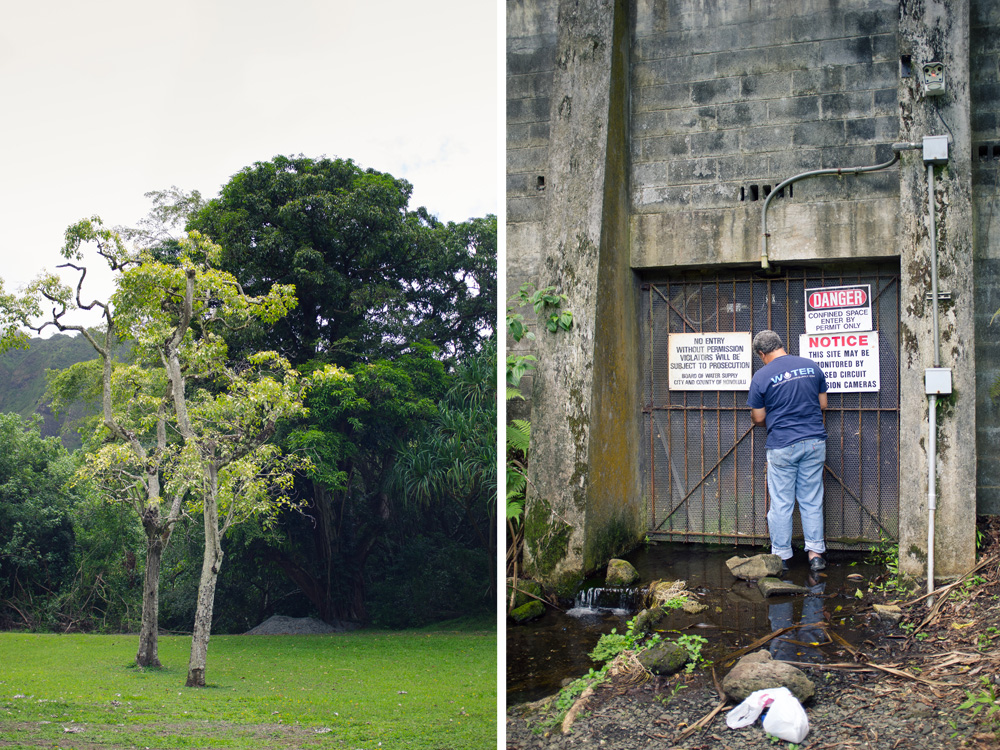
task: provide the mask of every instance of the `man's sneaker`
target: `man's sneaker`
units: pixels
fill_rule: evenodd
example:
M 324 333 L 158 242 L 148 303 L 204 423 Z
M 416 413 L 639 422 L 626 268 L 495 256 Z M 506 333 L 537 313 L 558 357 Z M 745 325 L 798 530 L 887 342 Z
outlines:
M 782 571 L 787 573 L 790 569 L 787 559 L 782 559 L 781 564 L 782 562 Z
M 821 556 L 816 556 L 811 558 L 809 562 L 810 570 L 814 572 L 824 570 L 826 566 L 826 560 Z

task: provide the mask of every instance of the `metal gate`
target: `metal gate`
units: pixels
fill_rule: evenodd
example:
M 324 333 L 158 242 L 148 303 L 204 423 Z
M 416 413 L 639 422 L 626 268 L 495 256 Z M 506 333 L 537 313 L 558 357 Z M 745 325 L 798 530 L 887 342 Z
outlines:
M 710 275 L 689 273 L 643 283 L 643 421 L 646 452 L 643 469 L 646 496 L 650 498 L 649 535 L 653 538 L 687 541 L 762 544 L 768 542 L 765 431 L 752 425 L 745 391 L 671 391 L 668 387 L 668 337 L 670 333 L 757 332 L 768 327 L 781 335 L 790 354 L 799 354 L 799 335 L 805 332 L 804 289 L 870 283 L 874 327 L 879 333 L 880 390 L 867 393 L 829 393 L 825 421 L 828 437 L 824 477 L 826 537 L 831 549 L 863 549 L 878 541 L 898 539 L 899 473 L 899 278 L 898 263 L 856 267 L 832 275 L 827 269 L 790 269 L 773 278 L 745 271 Z M 801 540 L 801 525 L 796 511 L 794 537 Z M 753 373 L 762 365 L 754 356 Z

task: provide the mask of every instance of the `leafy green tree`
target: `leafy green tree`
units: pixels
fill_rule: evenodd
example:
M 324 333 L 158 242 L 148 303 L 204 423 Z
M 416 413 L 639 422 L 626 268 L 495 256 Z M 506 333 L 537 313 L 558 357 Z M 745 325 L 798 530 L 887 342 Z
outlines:
M 198 506 L 204 517 L 205 544 L 187 685 L 203 686 L 216 583 L 223 556 L 221 538 L 231 525 L 252 516 L 268 516 L 287 496 L 293 474 L 302 463 L 267 443 L 280 419 L 296 415 L 302 408 L 298 377 L 287 361 L 272 352 L 253 352 L 238 364 L 229 361 L 225 340 L 217 330 L 238 330 L 254 320 L 271 325 L 296 304 L 292 287 L 277 286 L 256 297 L 247 296 L 234 277 L 213 267 L 221 249 L 194 232 L 180 242 L 174 262 L 160 262 L 147 252 L 127 250 L 120 236 L 94 219 L 71 226 L 63 255 L 79 262 L 84 245 L 92 244 L 116 273 L 116 289 L 110 301 L 84 303 L 81 295 L 86 269 L 73 263 L 65 264 L 81 273 L 75 291 L 50 274 L 41 276 L 13 306 L 23 325 L 39 332 L 48 326 L 80 332 L 100 355 L 103 421 L 101 446 L 88 457 L 86 473 L 115 498 L 134 503 L 147 534 L 147 570 L 138 661 L 157 666 L 156 627 L 160 558 L 185 503 Z M 66 319 L 73 308 L 98 309 L 104 318 L 103 339 Z M 128 365 L 113 362 L 112 343 L 123 337 L 134 343 L 135 363 Z M 328 367 L 314 374 L 318 381 L 347 378 L 343 371 Z M 54 307 L 39 325 L 42 299 Z
M 267 516 L 289 496 L 294 471 L 302 467 L 296 456 L 283 455 L 278 447 L 268 442 L 280 420 L 295 416 L 303 409 L 298 375 L 286 359 L 272 352 L 255 352 L 237 365 L 230 363 L 225 340 L 216 330 L 238 330 L 254 320 L 270 325 L 283 317 L 296 304 L 292 286 L 273 286 L 263 295 L 248 297 L 234 277 L 211 267 L 222 250 L 193 231 L 181 244 L 182 252 L 176 265 L 158 262 L 148 257 L 120 277 L 114 300 L 116 316 L 127 325 L 139 351 L 148 352 L 161 362 L 180 446 L 169 480 L 174 493 L 196 497 L 204 518 L 205 542 L 187 685 L 204 687 L 208 641 L 210 636 L 217 578 L 223 561 L 222 538 L 232 525 L 253 516 Z M 330 367 L 314 374 L 319 382 L 348 376 Z
M 42 438 L 39 433 L 39 420 L 25 421 L 16 414 L 0 414 L 0 505 L 0 622 L 8 626 L 18 623 L 30 628 L 49 625 L 39 601 L 53 598 L 72 577 L 74 539 L 71 511 L 76 499 L 76 493 L 65 488 L 75 469 L 70 457 L 57 438 Z
M 273 559 L 310 600 L 322 619 L 332 623 L 338 620 L 368 621 L 366 567 L 390 528 L 397 502 L 390 481 L 397 453 L 425 421 L 432 419 L 448 381 L 443 364 L 433 356 L 435 348 L 416 344 L 411 350 L 392 360 L 356 365 L 349 370 L 350 379 L 330 379 L 314 386 L 307 397 L 308 419 L 299 421 L 285 440 L 311 458 L 305 513 L 308 517 L 285 516 L 287 542 L 272 549 Z
M 491 600 L 495 591 L 496 538 L 494 534 L 497 498 L 496 447 L 496 340 L 494 337 L 483 350 L 468 357 L 460 363 L 448 391 L 438 405 L 436 414 L 401 452 L 394 470 L 394 485 L 408 501 L 431 513 L 456 515 L 459 523 L 449 531 L 453 536 L 464 530 L 471 531 L 479 547 L 487 553 L 491 569 L 484 588 Z
M 70 262 L 63 265 L 80 274 L 75 290 L 64 284 L 56 274 L 44 273 L 20 296 L 0 299 L 5 320 L 3 345 L 10 346 L 25 340 L 24 328 L 40 333 L 50 326 L 61 332 L 75 331 L 88 341 L 99 357 L 102 424 L 107 443 L 93 464 L 93 476 L 101 476 L 115 498 L 134 504 L 147 536 L 146 579 L 143 589 L 143 611 L 137 659 L 139 666 L 159 666 L 157 622 L 159 563 L 173 526 L 181 512 L 182 495 L 164 496 L 162 479 L 165 468 L 173 459 L 173 450 L 167 441 L 166 426 L 170 395 L 163 377 L 157 383 L 148 379 L 157 377 L 137 367 L 124 376 L 119 369 L 117 383 L 125 383 L 132 397 L 116 398 L 115 351 L 123 337 L 129 334 L 109 302 L 82 300 L 86 267 Z M 108 229 L 95 217 L 68 228 L 62 254 L 68 259 L 82 261 L 81 245 L 90 242 L 96 243 L 98 257 L 117 273 L 140 261 L 131 255 L 118 235 Z M 98 311 L 104 326 L 97 330 L 68 320 L 76 309 Z M 48 315 L 43 315 L 43 302 L 51 306 Z M 114 407 L 125 403 L 124 411 Z
M 478 347 L 492 333 L 496 299 L 496 218 L 492 216 L 459 224 L 442 224 L 422 209 L 408 210 L 412 187 L 408 182 L 371 169 L 363 169 L 350 160 L 278 156 L 269 162 L 259 162 L 238 172 L 220 194 L 192 216 L 187 227 L 209 235 L 224 248 L 219 265 L 245 281 L 248 294 L 259 294 L 274 284 L 294 284 L 299 305 L 275 326 L 254 328 L 239 336 L 230 336 L 231 352 L 272 348 L 299 365 L 315 358 L 347 366 L 361 358 L 371 361 L 395 355 L 411 342 L 428 338 L 450 357 Z

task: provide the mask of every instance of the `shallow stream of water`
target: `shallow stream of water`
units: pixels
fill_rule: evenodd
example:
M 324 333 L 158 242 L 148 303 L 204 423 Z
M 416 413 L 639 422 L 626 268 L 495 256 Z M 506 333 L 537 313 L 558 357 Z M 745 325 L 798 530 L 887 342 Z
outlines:
M 751 556 L 761 549 L 667 543 L 644 546 L 626 557 L 639 571 L 642 586 L 657 580 L 682 580 L 707 609 L 694 616 L 675 609 L 656 628 L 666 638 L 679 633 L 695 633 L 708 639 L 702 653 L 708 660 L 716 660 L 780 628 L 793 624 L 829 621 L 833 631 L 853 645 L 858 645 L 869 636 L 865 626 L 871 621 L 871 609 L 856 598 L 857 589 L 867 590 L 868 582 L 885 573 L 885 568 L 865 563 L 863 553 L 829 552 L 827 570 L 811 575 L 803 552 L 798 551 L 783 579 L 809 588 L 809 594 L 764 598 L 754 583 L 734 579 L 724 562 L 734 555 Z M 523 625 L 507 627 L 507 704 L 539 699 L 558 691 L 565 678 L 576 678 L 599 666 L 587 656 L 602 635 L 616 629 L 621 634 L 638 609 L 636 592 L 600 592 L 602 579 L 586 580 L 573 607 L 561 612 L 547 606 L 544 618 Z M 796 629 L 768 644 L 774 658 L 792 661 L 844 661 L 847 654 L 820 629 Z

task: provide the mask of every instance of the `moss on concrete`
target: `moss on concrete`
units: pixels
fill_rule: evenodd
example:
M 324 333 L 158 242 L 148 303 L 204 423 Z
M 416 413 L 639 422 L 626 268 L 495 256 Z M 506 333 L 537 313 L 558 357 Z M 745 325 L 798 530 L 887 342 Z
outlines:
M 536 498 L 527 505 L 524 522 L 526 544 L 529 546 L 528 560 L 530 565 L 529 574 L 547 583 L 558 564 L 566 557 L 572 532 L 572 527 L 555 516 L 548 502 L 542 498 Z
M 584 559 L 584 565 L 589 570 L 597 569 L 614 557 L 625 554 L 633 549 L 642 541 L 644 534 L 641 524 L 631 524 L 620 515 L 614 518 L 601 529 L 591 528 L 588 540 L 588 548 L 585 552 Z

